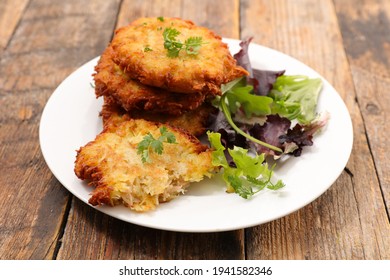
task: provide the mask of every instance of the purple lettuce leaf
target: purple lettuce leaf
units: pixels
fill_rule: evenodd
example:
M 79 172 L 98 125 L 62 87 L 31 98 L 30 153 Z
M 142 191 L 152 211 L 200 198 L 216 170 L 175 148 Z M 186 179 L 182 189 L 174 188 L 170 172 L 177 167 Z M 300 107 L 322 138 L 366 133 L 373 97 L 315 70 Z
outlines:
M 285 70 L 277 71 L 273 71 L 253 69 L 250 61 L 248 49 L 253 37 L 251 37 L 246 40 L 241 41 L 240 44 L 241 48 L 239 52 L 234 55 L 238 65 L 239 65 L 245 69 L 249 72 L 249 76 L 247 78 L 247 84 L 253 86 L 253 90 L 255 95 L 259 95 L 266 96 L 272 88 L 273 85 L 278 77 L 284 74 Z
M 251 37 L 246 40 L 241 41 L 239 45 L 240 45 L 241 48 L 239 52 L 234 55 L 234 57 L 236 60 L 238 65 L 242 67 L 249 72 L 249 77 L 253 77 L 253 73 L 250 60 L 248 51 L 249 45 L 253 38 L 254 37 Z
M 234 162 L 231 156 L 228 151 L 228 149 L 232 149 L 236 146 L 244 148 L 248 148 L 248 144 L 246 138 L 235 131 L 230 125 L 226 119 L 222 111 L 218 111 L 218 112 L 210 114 L 208 122 L 207 130 L 220 133 L 221 135 L 221 143 L 226 149 L 224 152 L 229 165 L 233 167 L 235 166 Z
M 308 146 L 313 146 L 313 138 L 314 134 L 320 130 L 321 128 L 325 126 L 328 120 L 329 116 L 325 114 L 322 118 L 307 125 L 296 124 L 293 128 L 288 130 L 286 134 L 279 137 L 280 142 L 284 144 L 289 143 L 295 143 L 298 147 L 290 153 L 294 156 L 297 157 L 301 155 L 303 147 Z
M 226 119 L 222 111 L 217 111 L 216 113 L 212 113 L 209 117 L 207 129 L 211 131 L 221 133 L 221 142 L 225 148 L 233 148 L 235 144 L 235 146 L 239 146 L 244 148 L 247 147 L 246 141 L 245 137 L 237 133 L 230 125 Z
M 283 143 L 278 139 L 282 136 L 286 134 L 291 125 L 291 121 L 286 118 L 281 117 L 278 115 L 268 115 L 266 121 L 263 125 L 257 124 L 253 125 L 253 127 L 249 130 L 249 134 L 258 139 L 272 145 L 283 149 Z M 261 145 L 251 142 L 250 144 L 252 148 L 253 148 L 259 153 L 264 153 L 268 155 L 277 155 L 275 152 Z
M 241 147 L 245 149 L 249 148 L 258 153 L 262 153 L 277 158 L 284 154 L 290 154 L 297 157 L 301 155 L 303 147 L 313 145 L 313 135 L 322 127 L 327 123 L 328 117 L 323 118 L 305 125 L 297 124 L 291 128 L 291 122 L 288 118 L 282 117 L 276 114 L 271 115 L 267 115 L 266 120 L 263 124 L 247 124 L 236 122 L 235 123 L 241 130 L 259 140 L 281 149 L 283 153 L 276 152 L 252 141 L 248 141 L 245 137 L 238 133 L 231 127 L 223 112 L 221 110 L 210 115 L 208 129 L 221 134 L 221 143 L 226 148 L 225 155 L 229 165 L 234 166 L 234 162 L 227 150 L 235 148 L 233 146 Z M 240 43 L 241 49 L 234 57 L 239 65 L 246 69 L 250 73 L 250 77 L 247 77 L 247 84 L 254 87 L 253 94 L 263 96 L 268 95 L 277 79 L 279 77 L 284 74 L 285 70 L 279 71 L 271 71 L 252 69 L 249 57 L 248 50 L 252 38 L 250 38 Z
M 263 70 L 253 69 L 253 79 L 257 81 L 257 86 L 253 88 L 256 95 L 266 96 L 272 89 L 275 82 L 277 78 L 285 73 L 285 70 L 277 71 L 273 71 Z

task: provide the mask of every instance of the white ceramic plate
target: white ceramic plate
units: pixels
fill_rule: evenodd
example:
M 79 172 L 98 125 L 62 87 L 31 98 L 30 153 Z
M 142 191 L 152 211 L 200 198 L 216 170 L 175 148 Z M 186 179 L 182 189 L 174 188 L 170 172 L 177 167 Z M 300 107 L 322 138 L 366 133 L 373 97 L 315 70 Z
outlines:
M 314 138 L 314 146 L 305 148 L 301 157 L 288 159 L 275 170 L 275 179 L 282 179 L 287 186 L 277 191 L 264 190 L 248 201 L 234 194 L 227 194 L 222 180 L 218 177 L 190 185 L 188 192 L 172 201 L 158 206 L 157 210 L 145 213 L 136 213 L 122 206 L 114 207 L 100 206 L 95 208 L 102 212 L 127 222 L 152 228 L 186 232 L 212 232 L 232 230 L 254 226 L 274 220 L 289 214 L 310 203 L 326 191 L 335 181 L 343 170 L 349 158 L 353 140 L 352 124 L 347 108 L 338 94 L 332 86 L 316 72 L 302 63 L 280 52 L 252 43 L 249 48 L 253 68 L 273 70 L 286 70 L 286 74 L 300 74 L 323 79 L 323 89 L 320 95 L 318 107 L 319 112 L 327 111 L 331 114 L 327 128 Z M 43 112 L 40 125 L 40 143 L 43 155 L 49 167 L 58 180 L 73 194 L 87 204 L 92 188 L 75 176 L 73 169 L 77 149 L 93 139 L 101 130 L 102 125 L 99 117 L 102 101 L 95 98 L 94 90 L 91 86 L 93 72 L 98 58 L 95 58 L 81 67 L 62 82 L 49 99 Z M 233 54 L 239 50 L 238 40 L 225 39 Z

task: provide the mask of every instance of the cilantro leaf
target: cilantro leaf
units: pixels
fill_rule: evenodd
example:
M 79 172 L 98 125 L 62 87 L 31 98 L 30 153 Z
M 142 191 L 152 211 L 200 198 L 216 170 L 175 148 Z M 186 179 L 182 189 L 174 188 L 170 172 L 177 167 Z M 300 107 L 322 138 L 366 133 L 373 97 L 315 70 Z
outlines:
M 255 194 L 251 186 L 247 184 L 245 178 L 241 177 L 238 171 L 233 169 L 234 168 L 228 168 L 230 169 L 225 169 L 223 176 L 223 178 L 228 185 L 228 187 L 227 191 L 236 193 L 242 197 L 246 199 L 247 199 L 254 195 Z
M 138 145 L 137 148 L 139 150 L 143 150 L 141 151 L 148 149 L 149 146 L 152 141 L 154 141 L 154 138 L 149 132 Z
M 161 137 L 160 135 L 158 139 L 155 139 L 151 133 L 149 132 L 137 146 L 137 154 L 141 155 L 141 159 L 143 163 L 150 162 L 151 162 L 150 157 L 150 152 L 152 151 L 160 155 L 163 153 L 163 143 L 176 143 L 176 139 L 175 135 L 171 132 L 169 132 L 165 126 L 164 126 L 160 128 Z
M 172 42 L 176 41 L 176 38 L 180 33 L 177 29 L 169 27 L 167 28 L 165 28 L 163 32 L 164 41 L 171 42 Z
M 167 49 L 168 53 L 168 57 L 177 57 L 183 45 L 183 44 L 178 41 L 176 37 L 181 33 L 177 30 L 173 28 L 169 27 L 170 28 L 165 28 L 163 32 L 164 44 L 164 48 Z
M 150 147 L 151 147 L 153 151 L 160 155 L 162 154 L 163 150 L 163 144 L 162 142 L 158 140 L 155 140 L 150 143 Z
M 166 127 L 164 126 L 162 126 L 162 128 L 161 126 L 159 130 L 161 134 L 160 138 L 161 137 L 163 137 L 167 135 L 165 134 L 169 132 L 168 131 Z
M 176 143 L 176 139 L 174 134 L 170 132 L 167 132 L 166 135 L 166 142 L 169 143 Z
M 282 180 L 278 180 L 275 184 L 270 183 L 267 187 L 269 189 L 273 190 L 277 190 L 284 187 L 285 185 Z
M 178 30 L 174 28 L 169 27 L 164 29 L 163 33 L 164 43 L 164 48 L 167 49 L 167 53 L 168 57 L 178 57 L 180 51 L 184 48 L 187 54 L 194 55 L 198 54 L 198 52 L 202 44 L 204 44 L 202 37 L 190 37 L 186 39 L 184 43 L 180 42 L 177 38 L 177 36 L 181 34 Z
M 190 38 L 186 39 L 184 43 L 187 54 L 197 54 L 203 42 L 203 41 L 202 37 L 188 37 Z

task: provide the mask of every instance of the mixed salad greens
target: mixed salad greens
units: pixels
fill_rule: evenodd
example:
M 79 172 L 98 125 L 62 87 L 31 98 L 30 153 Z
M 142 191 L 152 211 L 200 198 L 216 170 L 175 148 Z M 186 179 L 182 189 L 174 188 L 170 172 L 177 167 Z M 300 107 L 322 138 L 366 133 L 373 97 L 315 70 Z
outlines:
M 227 191 L 236 193 L 246 199 L 265 188 L 274 190 L 282 188 L 285 184 L 280 180 L 274 183 L 271 178 L 275 164 L 271 166 L 267 163 L 267 157 L 275 160 L 287 155 L 299 157 L 304 147 L 313 145 L 313 135 L 321 129 L 327 122 L 328 118 L 326 114 L 318 115 L 316 111 L 317 103 L 322 86 L 321 79 L 297 75 L 293 76 L 285 75 L 285 71 L 271 71 L 252 69 L 249 56 L 248 49 L 252 38 L 240 43 L 241 50 L 234 56 L 238 64 L 244 68 L 250 73 L 249 77 L 242 77 L 222 86 L 222 96 L 216 98 L 212 103 L 221 110 L 211 116 L 207 134 L 211 146 L 214 150 L 212 155 L 213 165 L 221 168 L 223 178 L 227 185 Z

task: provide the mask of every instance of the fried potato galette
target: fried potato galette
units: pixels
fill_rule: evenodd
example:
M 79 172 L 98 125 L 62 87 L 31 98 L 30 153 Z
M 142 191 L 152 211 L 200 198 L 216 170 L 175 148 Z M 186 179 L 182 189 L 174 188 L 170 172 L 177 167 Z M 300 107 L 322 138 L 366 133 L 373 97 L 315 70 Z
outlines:
M 130 113 L 125 110 L 110 97 L 104 97 L 104 101 L 101 113 L 103 124 L 103 129 L 111 131 L 125 121 L 132 119 L 144 119 L 150 121 L 163 123 L 172 126 L 183 129 L 195 136 L 200 136 L 206 132 L 207 122 L 211 113 L 216 111 L 217 109 L 208 103 L 204 103 L 196 109 L 185 113 L 179 116 L 174 116 L 161 113 L 156 113 L 139 110 L 132 110 Z
M 117 30 L 111 44 L 114 51 L 113 59 L 127 75 L 138 80 L 143 84 L 161 88 L 165 88 L 171 91 L 180 93 L 195 94 L 200 92 L 217 95 L 221 94 L 220 85 L 249 73 L 237 64 L 235 60 L 231 55 L 227 46 L 218 35 L 206 28 L 197 26 L 190 21 L 176 18 L 141 18 L 128 25 Z M 185 52 L 179 52 L 177 57 L 169 57 L 164 46 L 164 32 L 169 28 L 177 33 L 176 42 L 185 43 L 188 38 L 201 38 L 202 43 L 196 54 L 189 54 Z
M 208 147 L 201 144 L 198 139 L 179 129 L 165 125 L 175 136 L 177 143 L 163 143 L 164 150 L 161 155 L 150 152 L 150 162 L 142 162 L 141 158 L 137 151 L 137 146 L 149 132 L 156 140 L 160 134 L 160 128 L 164 125 L 142 120 L 131 119 L 122 123 L 110 132 L 105 130 L 85 146 L 78 149 L 75 165 L 75 173 L 80 179 L 89 181 L 91 185 L 95 188 L 89 201 L 92 205 L 99 205 L 103 204 L 112 206 L 123 203 L 127 207 L 136 211 L 146 211 L 154 209 L 159 203 L 169 201 L 184 192 L 189 183 L 201 181 L 206 176 L 210 176 L 214 169 L 212 163 L 211 152 Z
M 200 93 L 196 93 L 189 95 L 185 95 L 178 93 L 174 93 L 164 89 L 148 86 L 130 78 L 128 74 L 123 71 L 112 59 L 114 55 L 112 47 L 108 46 L 102 55 L 95 69 L 96 73 L 94 76 L 95 84 L 95 93 L 97 97 L 104 96 L 108 96 L 114 98 L 118 104 L 128 111 L 137 110 L 144 110 L 149 112 L 170 114 L 171 115 L 179 115 L 185 112 L 198 108 L 204 101 L 207 95 Z
M 195 137 L 203 137 L 209 122 L 209 117 L 219 110 L 210 104 L 221 92 L 221 85 L 248 74 L 246 70 L 239 66 L 230 53 L 227 44 L 223 43 L 220 37 L 207 28 L 196 26 L 193 22 L 175 18 L 156 17 L 154 18 L 140 18 L 129 25 L 116 30 L 113 38 L 102 54 L 96 66 L 93 76 L 95 84 L 94 89 L 95 97 L 105 99 L 100 113 L 103 123 L 103 130 L 95 139 L 79 149 L 76 156 L 74 171 L 79 179 L 88 181 L 93 188 L 89 202 L 93 205 L 113 205 L 123 204 L 130 209 L 141 212 L 154 209 L 160 203 L 168 201 L 183 193 L 191 182 L 197 182 L 212 175 L 216 170 L 212 163 L 212 151 Z M 177 143 L 171 143 L 175 137 Z

